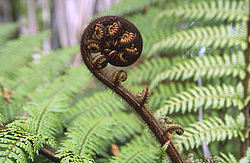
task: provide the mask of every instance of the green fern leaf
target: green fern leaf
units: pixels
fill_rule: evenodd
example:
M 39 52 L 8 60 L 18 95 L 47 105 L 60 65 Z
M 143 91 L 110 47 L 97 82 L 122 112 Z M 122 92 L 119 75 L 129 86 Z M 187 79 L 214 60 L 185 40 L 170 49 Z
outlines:
M 6 24 L 1 24 L 0 27 L 0 45 L 2 45 L 9 37 L 10 39 L 11 34 L 12 36 L 14 32 L 17 28 L 17 24 L 15 23 L 4 23 Z
M 158 159 L 157 155 L 158 153 L 158 149 L 156 148 L 151 147 L 151 148 L 146 147 L 142 146 L 136 146 L 132 147 L 124 149 L 120 152 L 119 153 L 119 157 L 111 157 L 113 158 L 109 161 L 113 163 L 122 162 L 126 163 L 131 162 L 140 162 L 149 163 L 156 162 L 157 158 Z
M 56 94 L 60 94 L 60 96 L 63 96 L 69 98 L 74 97 L 75 94 L 80 92 L 81 88 L 86 87 L 90 83 L 92 79 L 90 75 L 88 70 L 86 68 L 82 68 L 82 66 L 76 66 L 78 67 L 74 67 L 70 68 L 68 72 L 67 71 L 65 75 L 60 76 L 54 80 L 50 83 L 50 82 L 42 87 L 38 88 L 36 92 L 31 93 L 28 95 L 31 100 L 34 101 L 44 98 L 48 98 Z
M 72 107 L 66 112 L 63 115 L 64 118 L 67 125 L 68 123 L 74 119 L 76 119 L 79 117 L 83 116 L 88 118 L 101 117 L 108 117 L 115 113 L 116 112 L 125 111 L 124 103 L 117 98 L 113 98 L 115 97 L 110 93 L 106 91 L 107 92 L 96 92 L 93 96 L 87 97 L 82 100 L 79 101 Z
M 66 101 L 59 97 L 53 97 L 41 103 L 31 103 L 27 106 L 25 108 L 29 115 L 28 120 L 30 128 L 30 132 L 34 133 L 35 134 L 44 134 L 50 136 L 55 136 L 56 133 L 62 132 L 62 119 L 59 118 L 59 113 L 61 113 L 65 111 L 66 103 Z
M 34 156 L 35 154 L 39 154 L 39 150 L 46 144 L 54 146 L 55 143 L 54 140 L 47 136 L 42 135 L 40 134 L 36 135 L 26 132 L 24 128 L 28 129 L 26 124 L 22 124 L 19 122 L 14 122 L 6 126 L 6 129 L 1 129 L 0 132 L 0 160 L 2 163 L 9 162 L 15 163 L 13 162 L 23 163 L 28 162 L 27 158 L 31 159 L 32 161 L 34 160 Z
M 230 139 L 240 136 L 242 140 L 243 139 L 242 130 L 244 127 L 244 116 L 243 114 L 239 114 L 236 119 L 235 119 L 230 116 L 226 115 L 225 117 L 225 121 L 217 117 L 211 117 L 207 120 L 203 120 L 202 122 L 198 122 L 191 124 L 190 123 L 190 127 L 186 128 L 184 134 L 180 136 L 177 136 L 176 144 L 181 150 L 184 146 L 186 150 L 197 148 L 202 145 L 204 140 L 208 144 L 212 142 L 217 141 L 232 140 Z
M 135 135 L 141 132 L 142 131 L 142 127 L 141 123 L 137 117 L 133 114 L 129 115 L 126 113 L 121 112 L 117 112 L 116 114 L 112 116 L 113 121 L 117 124 L 116 125 L 113 129 L 112 132 L 112 134 L 116 140 L 123 140 L 123 142 L 126 137 L 126 139 L 130 138 Z
M 61 158 L 60 163 L 72 163 L 70 162 L 77 163 L 94 163 L 94 161 L 90 156 L 84 157 L 84 158 L 78 155 L 78 154 L 71 151 L 70 151 L 58 150 L 60 151 L 56 151 L 59 153 L 54 156 L 60 158 Z
M 193 83 L 185 82 L 184 84 L 180 83 L 171 83 L 168 85 L 164 84 L 160 84 L 158 88 L 153 93 L 150 98 L 149 103 L 150 108 L 152 108 L 154 110 L 164 106 L 166 100 L 170 97 L 174 95 L 187 89 L 195 87 L 195 84 Z
M 172 116 L 171 114 L 171 119 L 173 119 L 175 124 L 179 124 L 180 125 L 185 129 L 186 126 L 187 128 L 189 124 L 193 123 L 198 121 L 198 116 L 192 113 L 185 113 L 185 116 L 181 115 L 174 115 Z
M 187 111 L 191 112 L 192 111 L 197 111 L 201 106 L 205 109 L 212 108 L 218 108 L 216 109 L 227 107 L 227 108 L 234 105 L 234 106 L 238 106 L 239 110 L 240 109 L 244 107 L 243 101 L 242 103 L 243 93 L 242 84 L 239 84 L 237 88 L 234 87 L 229 85 L 225 85 L 221 86 L 219 85 L 215 87 L 211 86 L 212 85 L 205 87 L 197 87 L 192 89 L 188 89 L 187 91 L 177 94 L 165 101 L 165 106 L 164 106 L 157 111 L 156 115 L 159 117 L 162 115 L 166 115 L 170 114 L 174 112 L 179 112 L 184 113 Z
M 169 60 L 170 59 L 164 58 L 158 58 L 160 59 L 156 59 L 146 60 L 141 64 L 137 67 L 130 71 L 129 71 L 128 75 L 129 77 L 127 82 L 130 84 L 137 84 L 150 81 L 150 80 L 154 79 L 157 75 L 158 74 L 162 72 L 168 68 L 171 64 Z
M 230 153 L 227 154 L 227 155 L 221 152 L 221 154 L 220 152 L 221 157 L 218 157 L 221 162 L 224 163 L 238 163 L 237 158 L 236 160 L 235 156 Z
M 214 56 L 205 56 L 201 58 L 199 57 L 195 57 L 186 61 L 184 61 L 175 65 L 174 65 L 162 73 L 156 76 L 151 85 L 151 89 L 158 85 L 158 83 L 162 81 L 163 80 L 181 80 L 183 81 L 192 78 L 197 81 L 200 78 L 208 78 L 206 79 L 231 75 L 235 77 L 239 76 L 242 79 L 244 79 L 246 75 L 245 68 L 244 54 L 240 51 L 241 52 L 230 54 L 232 55 Z
M 16 40 L 12 40 L 7 42 L 4 47 L 0 49 L 0 63 L 1 77 L 11 78 L 15 77 L 13 72 L 14 72 L 19 68 L 24 66 L 32 59 L 32 55 L 36 52 L 38 52 L 42 42 L 48 36 L 48 32 L 43 32 L 38 34 L 30 36 L 23 36 Z M 10 56 L 11 53 L 11 58 Z
M 246 2 L 242 1 L 230 1 L 228 0 L 224 1 L 220 0 L 212 0 L 210 1 L 200 1 L 197 3 L 192 3 L 188 5 L 185 6 L 183 5 L 176 8 L 169 8 L 158 14 L 153 24 L 156 26 L 156 25 L 160 23 L 158 22 L 164 19 L 168 19 L 172 17 L 179 17 L 186 20 L 190 20 L 194 21 L 195 20 L 209 22 L 207 21 L 220 22 L 229 21 L 227 22 L 236 21 L 246 21 L 249 19 L 248 14 L 249 10 L 246 6 Z
M 245 40 L 247 34 L 246 31 L 246 26 L 244 26 L 236 25 L 234 29 L 231 25 L 225 26 L 222 25 L 220 26 L 205 27 L 195 28 L 179 32 L 177 32 L 171 36 L 168 37 L 154 44 L 151 50 L 149 55 L 151 55 L 157 52 L 160 52 L 164 50 L 175 50 L 193 48 L 210 47 L 215 49 L 218 48 L 229 48 L 239 46 L 244 50 L 246 49 L 247 45 L 246 41 Z
M 0 115 L 0 126 L 3 126 L 4 122 L 5 124 L 7 120 L 6 119 L 1 113 Z
M 131 13 L 131 12 L 135 12 L 139 10 L 143 10 L 145 8 L 143 7 L 149 6 L 158 2 L 160 0 L 124 0 L 114 5 L 108 10 L 107 10 L 105 14 L 110 15 L 116 15 L 120 16 Z
M 4 85 L 8 88 L 13 88 L 14 91 L 15 89 L 16 94 L 22 96 L 27 96 L 27 92 L 37 92 L 33 90 L 39 90 L 41 86 L 42 85 L 46 85 L 50 83 L 62 73 L 66 71 L 69 68 L 68 65 L 72 57 L 77 53 L 78 49 L 78 47 L 69 47 L 71 48 L 66 48 L 62 50 L 58 50 L 57 53 L 53 52 L 51 52 L 47 55 L 40 54 L 41 58 L 40 59 L 36 61 L 39 63 L 31 63 L 27 66 L 20 68 L 14 72 L 15 76 L 16 76 L 15 80 L 11 80 L 9 84 L 8 81 L 3 82 Z M 52 59 L 53 60 L 53 64 L 51 64 Z M 68 70 L 71 71 L 73 70 Z M 67 75 L 69 74 L 64 74 Z
M 126 148 L 124 149 L 137 146 L 157 147 L 158 149 L 161 146 L 158 141 L 155 140 L 153 135 L 149 129 L 145 129 L 145 131 L 144 129 L 142 133 L 141 131 L 141 135 L 138 135 L 134 137 L 131 141 L 127 143 L 123 146 L 122 145 L 121 149 Z
M 114 123 L 112 122 L 112 118 L 94 118 L 96 119 L 88 118 L 78 118 L 71 127 L 69 127 L 66 134 L 67 138 L 63 141 L 62 145 L 64 146 L 59 150 L 69 150 L 77 154 L 82 157 L 86 157 L 86 155 L 90 155 L 92 158 L 96 153 L 100 155 L 105 155 L 105 149 L 111 140 L 112 136 L 112 128 L 114 127 Z

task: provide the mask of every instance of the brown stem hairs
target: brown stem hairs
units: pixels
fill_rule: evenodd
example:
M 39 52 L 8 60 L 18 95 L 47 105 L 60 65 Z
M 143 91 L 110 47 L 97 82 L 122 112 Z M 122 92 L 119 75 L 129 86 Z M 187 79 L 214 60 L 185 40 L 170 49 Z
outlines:
M 81 54 L 84 61 L 87 67 L 96 78 L 126 101 L 136 112 L 147 125 L 155 136 L 159 142 L 162 146 L 167 143 L 169 139 L 166 135 L 166 131 L 164 130 L 159 122 L 144 104 L 146 103 L 149 97 L 149 89 L 145 88 L 142 93 L 140 93 L 136 96 L 123 86 L 121 83 L 127 79 L 127 73 L 121 69 L 110 76 L 102 70 L 109 64 L 116 66 L 123 67 L 128 66 L 132 64 L 138 59 L 141 54 L 142 48 L 142 38 L 140 33 L 136 27 L 132 23 L 125 19 L 121 17 L 115 16 L 104 16 L 96 19 L 89 24 L 85 30 L 82 36 L 81 45 Z M 166 151 L 166 152 L 170 158 L 174 163 L 184 162 L 176 149 L 171 141 Z

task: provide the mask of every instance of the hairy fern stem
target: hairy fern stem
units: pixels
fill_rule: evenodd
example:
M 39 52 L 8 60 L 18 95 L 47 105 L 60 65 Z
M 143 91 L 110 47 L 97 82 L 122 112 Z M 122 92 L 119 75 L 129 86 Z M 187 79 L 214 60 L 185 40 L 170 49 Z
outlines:
M 81 44 L 81 54 L 84 62 L 87 67 L 95 77 L 99 80 L 106 86 L 118 95 L 128 103 L 135 111 L 147 125 L 162 146 L 168 141 L 169 141 L 168 136 L 164 135 L 164 131 L 159 122 L 144 104 L 141 104 L 140 100 L 132 93 L 121 84 L 114 81 L 118 80 L 114 79 L 103 72 L 103 70 L 93 64 L 93 59 L 90 47 L 85 45 L 90 41 L 88 41 L 92 36 L 93 30 L 97 23 L 109 24 L 113 23 L 112 21 L 125 23 L 122 25 L 129 27 L 132 31 L 136 33 L 137 39 L 140 34 L 138 30 L 129 22 L 127 20 L 120 17 L 110 17 L 101 17 L 95 20 L 91 23 L 89 25 L 85 30 L 82 37 Z M 170 158 L 173 162 L 178 163 L 184 162 L 176 149 L 172 143 L 170 143 L 168 148 L 167 148 L 166 152 Z M 139 44 L 139 50 L 143 43 L 139 41 L 133 44 Z M 118 30 L 126 31 L 128 29 L 121 29 L 118 26 Z M 100 62 L 99 66 L 100 65 L 104 62 Z M 109 57 L 110 53 L 106 56 Z M 105 41 L 109 39 L 105 38 Z M 120 60 L 118 60 L 117 63 L 118 64 Z M 109 60 L 109 58 L 106 59 Z M 114 62 L 114 60 L 111 61 Z

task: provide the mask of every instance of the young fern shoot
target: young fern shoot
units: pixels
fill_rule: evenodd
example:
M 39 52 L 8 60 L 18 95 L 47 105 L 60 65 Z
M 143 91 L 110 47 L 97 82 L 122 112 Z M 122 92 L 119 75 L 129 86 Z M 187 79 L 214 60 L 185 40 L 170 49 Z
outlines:
M 127 79 L 127 74 L 124 70 L 119 70 L 110 76 L 102 70 L 109 64 L 120 67 L 125 67 L 131 65 L 138 59 L 141 54 L 142 48 L 142 40 L 141 35 L 137 28 L 131 23 L 127 20 L 121 17 L 113 16 L 105 16 L 96 19 L 89 24 L 85 30 L 82 37 L 81 44 L 81 54 L 84 61 L 87 67 L 96 78 L 126 101 L 137 113 L 146 124 L 153 133 L 159 142 L 162 146 L 169 142 L 169 138 L 167 137 L 166 132 L 162 127 L 160 123 L 148 109 L 145 105 L 147 102 L 150 93 L 148 88 L 145 88 L 141 94 L 140 92 L 137 96 L 132 93 L 121 84 L 123 82 Z M 176 163 L 180 162 L 184 162 L 183 160 L 172 143 L 170 142 L 166 151 L 171 160 Z

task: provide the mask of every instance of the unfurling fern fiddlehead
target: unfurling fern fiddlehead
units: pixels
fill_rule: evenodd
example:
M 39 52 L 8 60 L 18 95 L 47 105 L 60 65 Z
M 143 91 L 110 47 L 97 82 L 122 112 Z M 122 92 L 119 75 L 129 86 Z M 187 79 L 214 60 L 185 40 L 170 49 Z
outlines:
M 142 49 L 142 39 L 140 34 L 136 27 L 131 23 L 127 20 L 121 17 L 113 16 L 105 16 L 96 19 L 90 23 L 84 32 L 82 37 L 81 44 L 81 54 L 84 61 L 87 67 L 95 77 L 117 94 L 123 99 L 132 107 L 148 126 L 162 146 L 166 144 L 170 140 L 165 134 L 165 132 L 161 125 L 147 108 L 144 104 L 145 104 L 148 98 L 150 90 L 146 89 L 141 93 L 136 96 L 123 86 L 121 82 L 125 81 L 127 77 L 127 73 L 123 70 L 119 70 L 113 74 L 115 75 L 110 76 L 103 70 L 107 65 L 108 63 L 115 66 L 123 67 L 128 66 L 134 63 L 139 57 L 141 53 Z M 180 156 L 176 149 L 170 141 L 170 143 L 166 151 L 171 160 L 176 163 L 180 162 L 184 162 Z

